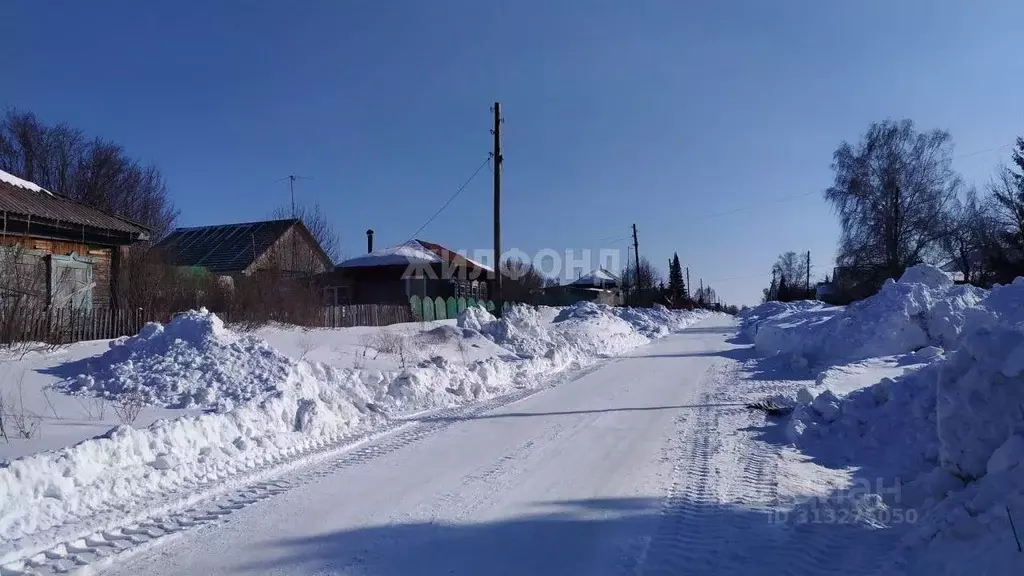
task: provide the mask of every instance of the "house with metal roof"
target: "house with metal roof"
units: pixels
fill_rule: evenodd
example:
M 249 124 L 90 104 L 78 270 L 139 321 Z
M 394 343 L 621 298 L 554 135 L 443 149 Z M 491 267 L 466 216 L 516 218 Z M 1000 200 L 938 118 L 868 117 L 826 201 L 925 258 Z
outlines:
M 314 276 L 334 269 L 333 262 L 300 219 L 283 219 L 266 221 L 182 228 L 175 229 L 155 246 L 173 266 L 201 269 L 217 276 L 248 276 L 260 270 L 278 270 L 289 276 Z
M 582 301 L 590 301 L 615 306 L 623 303 L 619 277 L 606 269 L 599 267 L 578 278 L 573 282 L 563 285 L 548 287 L 544 289 L 545 303 L 550 305 L 563 306 Z
M 394 303 L 405 303 L 413 296 L 436 298 L 461 297 L 487 299 L 493 290 L 494 272 L 492 268 L 444 246 L 424 240 L 414 239 L 383 249 L 373 250 L 373 230 L 367 230 L 367 253 L 339 263 L 333 272 L 323 276 L 321 280 L 326 305 Z
M 6 172 L 0 171 L 0 267 L 0 304 L 29 301 L 36 306 L 70 306 L 84 309 L 103 308 L 116 305 L 123 249 L 136 243 L 148 240 L 151 230 L 145 226 L 75 201 Z
M 619 287 L 620 282 L 618 276 L 612 273 L 603 267 L 599 267 L 581 276 L 576 280 L 571 283 L 572 286 L 584 288 L 590 288 L 613 289 Z

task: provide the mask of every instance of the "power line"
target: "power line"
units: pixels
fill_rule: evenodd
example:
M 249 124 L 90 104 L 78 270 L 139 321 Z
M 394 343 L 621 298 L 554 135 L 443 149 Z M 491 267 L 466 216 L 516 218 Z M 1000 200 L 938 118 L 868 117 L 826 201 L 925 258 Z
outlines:
M 777 203 L 802 198 L 813 195 L 822 193 L 822 190 L 813 190 L 808 192 L 791 195 L 783 196 L 761 202 L 738 207 L 731 210 L 710 214 L 683 222 L 687 224 L 698 223 L 708 219 L 729 215 L 746 211 L 763 205 Z M 955 156 L 950 159 L 954 160 L 972 157 L 983 154 L 996 152 L 1014 146 L 1014 143 L 1008 143 L 992 148 Z
M 993 148 L 984 150 L 980 150 L 975 152 L 964 154 L 952 157 L 953 160 L 971 157 L 983 154 L 995 152 L 1014 146 L 1014 143 L 1009 143 Z
M 720 283 L 732 281 L 749 279 L 760 278 L 765 278 L 773 274 L 769 273 L 759 273 L 750 275 L 715 279 L 709 280 L 709 283 Z
M 683 223 L 688 224 L 698 223 L 709 219 L 737 213 L 749 210 L 767 204 L 777 203 L 790 200 L 806 197 L 812 195 L 822 193 L 818 190 L 814 190 L 809 192 L 779 197 L 774 199 L 770 199 L 765 202 L 743 206 L 730 210 L 716 213 L 708 214 L 698 218 L 683 222 Z
M 437 212 L 436 212 L 410 236 L 409 240 L 413 239 L 435 219 L 462 193 L 481 171 L 485 165 L 489 164 L 490 160 L 490 155 L 488 155 L 472 174 L 440 208 Z

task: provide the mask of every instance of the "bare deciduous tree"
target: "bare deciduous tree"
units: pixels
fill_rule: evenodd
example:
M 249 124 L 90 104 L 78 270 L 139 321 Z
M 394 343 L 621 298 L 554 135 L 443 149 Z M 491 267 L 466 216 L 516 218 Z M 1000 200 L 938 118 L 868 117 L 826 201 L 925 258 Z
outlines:
M 13 174 L 77 201 L 115 214 L 150 227 L 154 230 L 153 239 L 159 239 L 172 228 L 178 213 L 171 200 L 162 173 L 154 166 L 144 166 L 128 156 L 118 144 L 97 138 L 90 139 L 82 131 L 63 124 L 45 125 L 33 113 L 10 110 L 0 122 L 0 169 Z
M 532 264 L 524 260 L 516 258 L 511 258 L 502 262 L 501 271 L 503 278 L 503 297 L 509 301 L 526 302 L 531 301 L 531 297 L 547 285 L 546 278 L 535 269 Z
M 641 257 L 638 264 L 629 265 L 620 277 L 620 285 L 627 304 L 634 306 L 649 306 L 663 298 L 663 291 L 658 287 L 664 284 L 664 278 L 659 270 L 646 257 Z
M 806 256 L 790 251 L 780 255 L 773 267 L 773 271 L 776 277 L 781 278 L 786 278 L 789 283 L 796 286 L 804 287 L 808 274 L 808 270 Z
M 834 155 L 835 183 L 825 191 L 825 196 L 839 216 L 842 228 L 837 263 L 864 272 L 863 280 L 875 285 L 887 277 L 898 277 L 906 267 L 922 261 L 936 253 L 946 228 L 947 210 L 961 186 L 961 178 L 951 169 L 952 145 L 949 133 L 937 130 L 926 133 L 918 133 L 910 120 L 873 123 L 859 144 L 842 143 Z
M 638 265 L 634 263 L 626 269 L 622 275 L 621 282 L 624 289 L 629 290 L 651 290 L 660 284 L 664 282 L 664 278 L 658 268 L 654 265 L 645 257 L 641 256 Z
M 947 232 L 940 241 L 943 254 L 962 275 L 965 282 L 974 283 L 980 282 L 985 275 L 984 251 L 993 239 L 993 219 L 989 207 L 979 199 L 975 191 L 970 189 L 963 201 L 957 200 L 950 206 Z

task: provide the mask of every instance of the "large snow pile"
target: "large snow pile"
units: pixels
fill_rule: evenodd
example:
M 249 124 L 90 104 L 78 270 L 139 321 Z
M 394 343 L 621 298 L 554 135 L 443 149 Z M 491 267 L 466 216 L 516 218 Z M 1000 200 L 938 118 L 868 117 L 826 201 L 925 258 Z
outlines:
M 968 479 L 984 476 L 992 452 L 1006 441 L 1009 436 L 1024 431 L 1024 303 L 1024 278 L 1017 278 L 1011 285 L 995 288 L 979 308 L 969 311 L 962 344 L 948 359 L 938 381 L 938 432 L 942 448 L 940 455 L 944 466 L 951 472 Z
M 826 391 L 811 399 L 805 395 L 786 426 L 790 439 L 805 452 L 834 466 L 858 466 L 861 475 L 899 488 L 888 492 L 886 505 L 915 510 L 921 518 L 907 529 L 895 554 L 909 573 L 962 573 L 969 567 L 978 573 L 1007 574 L 1024 572 L 1024 558 L 1017 551 L 1009 518 L 1024 519 L 1024 277 L 1009 286 L 997 287 L 977 305 L 958 312 L 961 331 L 956 349 L 945 355 L 932 355 L 930 366 L 896 379 L 888 379 L 843 398 Z
M 223 408 L 259 397 L 277 389 L 284 383 L 294 366 L 295 361 L 273 349 L 260 339 L 250 335 L 239 335 L 227 329 L 216 315 L 204 309 L 178 314 L 169 324 L 149 323 L 136 336 L 112 341 L 108 353 L 89 361 L 90 372 L 81 374 L 60 386 L 65 392 L 117 398 L 129 392 L 138 392 L 147 404 L 175 408 Z
M 415 334 L 400 326 L 374 329 L 379 337 L 387 335 L 392 354 L 401 357 L 401 368 L 386 370 L 344 368 L 287 357 L 254 336 L 235 334 L 205 310 L 183 314 L 166 325 L 149 324 L 138 336 L 114 342 L 108 352 L 92 359 L 64 385 L 77 393 L 103 394 L 115 400 L 137 391 L 149 402 L 167 405 L 220 406 L 220 411 L 159 421 L 143 430 L 122 426 L 77 445 L 13 460 L 0 473 L 0 564 L 29 550 L 41 550 L 62 538 L 77 537 L 123 520 L 121 511 L 155 505 L 183 490 L 194 498 L 195 486 L 273 464 L 289 457 L 373 431 L 395 416 L 465 403 L 544 384 L 565 369 L 582 367 L 602 356 L 624 352 L 658 335 L 678 330 L 703 317 L 704 313 L 659 310 L 625 311 L 586 303 L 568 309 L 514 306 L 499 321 L 482 309 L 469 309 L 457 319 L 458 328 L 441 323 Z M 499 353 L 471 361 L 457 353 L 424 355 L 426 338 L 460 350 L 489 339 Z
M 988 292 L 971 286 L 955 286 L 944 272 L 929 265 L 918 265 L 908 269 L 899 281 L 888 280 L 874 296 L 845 307 L 829 307 L 814 303 L 767 303 L 748 311 L 742 318 L 744 333 L 753 340 L 758 351 L 767 354 L 783 353 L 804 358 L 811 365 L 841 364 L 867 358 L 905 353 L 932 344 L 949 348 L 957 344 L 966 310 L 977 305 Z
M 481 308 L 469 308 L 460 315 L 457 321 L 459 327 L 476 330 L 498 344 L 522 358 L 546 357 L 550 359 L 561 357 L 598 357 L 618 354 L 644 344 L 649 340 L 683 329 L 693 321 L 694 313 L 683 313 L 660 307 L 645 309 L 622 308 L 587 302 L 581 302 L 564 308 L 517 306 L 506 311 L 500 320 Z

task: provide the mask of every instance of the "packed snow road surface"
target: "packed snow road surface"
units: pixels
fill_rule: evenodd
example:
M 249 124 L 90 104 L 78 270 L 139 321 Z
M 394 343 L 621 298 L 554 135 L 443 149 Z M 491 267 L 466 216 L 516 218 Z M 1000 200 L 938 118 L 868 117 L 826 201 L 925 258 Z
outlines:
M 181 531 L 106 567 L 113 574 L 560 574 L 651 574 L 748 568 L 760 562 L 754 549 L 747 558 L 742 532 L 755 525 L 758 532 L 771 528 L 766 508 L 774 498 L 771 480 L 773 455 L 760 448 L 726 450 L 718 437 L 736 431 L 715 429 L 723 413 L 745 422 L 758 418 L 741 407 L 707 405 L 716 388 L 725 385 L 742 349 L 727 342 L 736 332 L 731 319 L 717 317 L 609 362 L 574 380 L 491 411 L 428 418 L 346 454 L 250 488 L 235 510 L 227 507 L 220 519 Z M 744 511 L 729 511 L 728 500 Z M 177 528 L 172 517 L 164 527 Z

